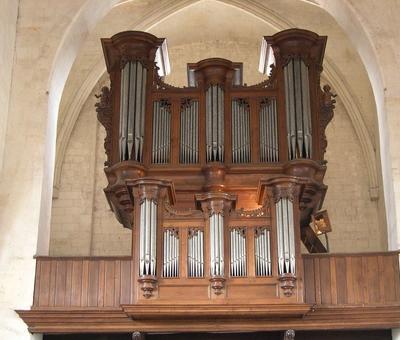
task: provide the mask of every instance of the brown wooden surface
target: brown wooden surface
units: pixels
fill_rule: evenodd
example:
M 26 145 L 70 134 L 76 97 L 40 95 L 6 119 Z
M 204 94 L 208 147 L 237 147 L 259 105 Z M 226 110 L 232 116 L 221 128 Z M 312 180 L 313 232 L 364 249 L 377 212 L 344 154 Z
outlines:
M 122 304 L 130 303 L 130 290 L 134 288 L 131 279 L 131 260 L 129 257 L 115 258 L 93 258 L 82 257 L 84 258 L 37 257 L 36 277 L 33 308 L 40 308 L 44 307 L 57 308 L 91 308 L 118 307 Z
M 399 256 L 397 252 L 391 252 L 387 253 L 363 254 L 353 254 L 303 255 L 304 267 L 305 299 L 306 303 L 321 305 L 400 305 L 400 285 Z

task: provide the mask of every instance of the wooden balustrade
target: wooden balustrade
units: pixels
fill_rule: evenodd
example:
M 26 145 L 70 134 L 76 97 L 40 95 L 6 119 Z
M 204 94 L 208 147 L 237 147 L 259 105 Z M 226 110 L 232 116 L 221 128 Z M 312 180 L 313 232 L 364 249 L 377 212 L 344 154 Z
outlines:
M 132 280 L 132 262 L 130 257 L 37 257 L 35 289 L 33 308 L 53 308 L 58 309 L 118 307 L 131 303 L 134 282 Z M 337 306 L 335 305 L 398 305 L 400 300 L 400 283 L 399 256 L 398 252 L 389 252 L 385 253 L 341 254 L 329 254 L 303 255 L 304 271 L 305 302 L 309 304 Z
M 36 260 L 36 275 L 33 308 L 91 308 L 114 307 L 119 308 L 121 304 L 129 304 L 131 300 L 131 296 L 133 288 L 131 269 L 132 262 L 130 257 L 38 257 Z
M 304 269 L 305 302 L 313 304 L 322 305 L 398 305 L 400 301 L 400 287 L 399 252 L 387 252 L 385 253 L 343 254 L 317 254 L 303 255 Z

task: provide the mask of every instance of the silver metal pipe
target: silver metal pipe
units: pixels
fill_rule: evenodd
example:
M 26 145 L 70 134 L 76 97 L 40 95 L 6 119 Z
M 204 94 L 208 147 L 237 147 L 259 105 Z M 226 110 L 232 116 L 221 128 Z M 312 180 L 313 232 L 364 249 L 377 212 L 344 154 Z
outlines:
M 209 219 L 210 229 L 209 227 L 210 235 L 210 269 L 211 273 L 210 273 L 212 276 L 215 275 L 215 227 L 214 223 L 215 217 L 214 215 L 211 215 Z
M 156 238 L 157 230 L 157 206 L 155 202 L 150 200 L 151 204 L 151 255 L 151 274 L 154 275 L 156 274 L 156 244 L 157 236 Z
M 295 248 L 294 225 L 293 207 L 293 203 L 292 202 L 288 200 L 288 210 L 289 238 L 289 242 L 290 262 L 290 273 L 295 274 L 295 253 L 296 255 Z
M 265 150 L 264 151 L 265 144 L 265 138 L 264 131 L 265 133 L 264 116 L 264 108 L 262 104 L 261 103 L 259 114 L 260 135 L 260 160 L 261 162 L 265 162 L 265 154 L 264 156 Z
M 139 254 L 140 252 L 139 261 L 140 261 L 139 266 L 139 276 L 143 276 L 145 272 L 145 202 L 142 202 L 140 206 L 140 222 L 139 249 Z
M 301 59 L 293 59 L 294 69 L 294 87 L 295 105 L 296 127 L 297 147 L 299 158 L 303 158 L 304 143 L 303 132 L 303 115 L 301 83 L 301 69 L 300 65 Z
M 259 235 L 257 235 L 257 232 L 256 232 L 254 240 L 255 242 L 255 268 L 256 276 L 260 275 L 259 274 L 259 254 L 258 247 L 259 239 Z
M 218 153 L 218 161 L 223 161 L 223 153 L 222 148 L 224 143 L 223 140 L 223 134 L 224 112 L 224 94 L 222 88 L 219 86 L 217 86 L 217 123 L 218 129 L 217 133 Z
M 120 107 L 120 120 L 119 141 L 119 145 L 120 161 L 125 160 L 126 145 L 127 139 L 127 125 L 128 109 L 129 87 L 129 63 L 127 63 L 122 70 L 121 81 Z
M 282 200 L 279 200 L 276 204 L 277 227 L 278 248 L 278 266 L 279 274 L 283 274 L 284 272 L 284 248 L 283 239 L 282 210 Z
M 170 161 L 170 155 L 171 137 L 171 114 L 169 110 L 166 110 L 167 120 L 167 152 L 166 163 L 169 163 Z
M 142 105 L 140 119 L 140 144 L 139 155 L 138 159 L 141 163 L 143 160 L 143 154 L 144 134 L 145 121 L 146 101 L 146 94 L 147 74 L 147 70 L 144 66 L 143 68 L 143 72 L 142 89 L 142 99 L 141 101 Z
M 196 155 L 195 160 L 196 164 L 199 160 L 199 140 L 198 142 L 199 134 L 199 106 L 198 101 L 195 101 L 195 130 L 194 128 L 195 134 L 195 155 Z
M 285 267 L 285 272 L 290 272 L 290 265 L 289 234 L 289 230 L 288 209 L 288 199 L 286 198 L 282 198 L 283 212 L 283 221 L 284 229 L 283 227 L 284 247 Z
M 274 145 L 274 150 L 275 154 L 274 161 L 279 161 L 279 149 L 278 136 L 277 115 L 276 100 L 274 97 L 272 104 L 273 102 L 273 123 Z
M 167 260 L 166 256 L 167 242 L 167 235 L 168 231 L 166 230 L 164 230 L 163 235 L 163 277 L 166 277 L 166 262 Z
M 266 231 L 267 239 L 267 267 L 268 271 L 267 272 L 268 276 L 270 276 L 272 275 L 271 258 L 270 238 L 270 232 L 268 231 Z
M 142 102 L 141 104 L 142 96 L 141 92 L 142 90 L 142 80 L 143 73 L 142 75 L 143 65 L 138 61 L 134 64 L 136 64 L 136 84 L 135 105 L 134 109 L 135 119 L 135 149 L 134 156 L 136 161 L 140 160 L 139 150 L 140 148 L 140 137 L 141 133 L 140 129 L 141 125 L 140 123 L 142 112 Z
M 305 157 L 310 159 L 312 150 L 311 117 L 310 99 L 309 90 L 309 85 L 308 68 L 302 59 L 300 60 L 301 66 L 301 77 L 302 99 L 303 118 L 304 136 L 305 150 L 306 154 Z
M 132 62 L 129 62 L 129 95 L 128 99 L 127 126 L 128 131 L 127 134 L 128 139 L 127 142 L 127 148 L 128 159 L 132 159 L 132 153 L 134 145 L 135 129 L 135 118 L 136 114 L 135 111 L 136 97 L 135 99 L 136 93 L 136 63 Z

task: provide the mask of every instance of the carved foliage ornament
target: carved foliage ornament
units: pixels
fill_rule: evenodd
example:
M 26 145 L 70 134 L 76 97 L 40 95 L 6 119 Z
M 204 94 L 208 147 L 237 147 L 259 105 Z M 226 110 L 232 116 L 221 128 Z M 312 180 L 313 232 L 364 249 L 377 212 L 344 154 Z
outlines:
M 106 132 L 106 136 L 104 140 L 104 146 L 107 159 L 104 164 L 107 167 L 111 165 L 111 142 L 112 120 L 112 100 L 111 102 L 112 94 L 112 89 L 104 85 L 101 90 L 101 94 L 94 96 L 101 99 L 95 104 L 97 115 L 98 120 L 104 127 Z
M 297 198 L 298 198 L 300 191 L 298 186 L 294 184 L 290 184 L 286 186 L 274 186 L 272 189 L 272 195 L 275 203 L 276 203 L 282 198 L 286 198 L 293 203 L 294 203 Z
M 321 94 L 321 102 L 320 125 L 320 134 L 321 156 L 325 154 L 327 146 L 327 140 L 325 130 L 327 126 L 332 119 L 334 114 L 333 109 L 334 111 L 336 100 L 332 99 L 338 95 L 332 93 L 330 85 L 325 85 Z

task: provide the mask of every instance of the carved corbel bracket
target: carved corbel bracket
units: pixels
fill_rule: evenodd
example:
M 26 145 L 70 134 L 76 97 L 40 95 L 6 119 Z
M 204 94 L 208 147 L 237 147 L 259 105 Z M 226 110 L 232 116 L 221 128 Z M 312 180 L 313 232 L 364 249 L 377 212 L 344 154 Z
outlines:
M 110 186 L 104 189 L 105 194 L 109 204 L 117 219 L 124 227 L 128 228 L 132 228 L 133 218 L 133 209 L 134 211 L 133 203 L 133 199 L 126 185 L 123 184 L 116 185 Z
M 134 201 L 129 187 L 126 182 L 130 179 L 143 177 L 145 173 L 144 168 L 137 163 L 132 161 L 125 161 L 114 165 L 104 169 L 109 184 L 104 190 L 105 193 L 110 206 L 116 216 L 118 221 L 126 228 L 132 228 L 133 219 Z
M 154 276 L 143 276 L 138 279 L 139 284 L 141 285 L 141 289 L 143 293 L 143 296 L 147 299 L 153 296 L 153 292 L 156 290 L 158 281 L 156 277 Z
M 293 295 L 295 286 L 295 283 L 297 279 L 293 274 L 284 274 L 279 277 L 280 286 L 284 293 L 285 297 L 290 297 Z
M 224 277 L 220 276 L 215 276 L 211 278 L 210 277 L 211 287 L 216 295 L 221 295 L 225 286 L 225 282 L 226 280 Z

